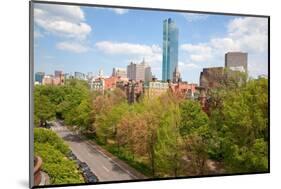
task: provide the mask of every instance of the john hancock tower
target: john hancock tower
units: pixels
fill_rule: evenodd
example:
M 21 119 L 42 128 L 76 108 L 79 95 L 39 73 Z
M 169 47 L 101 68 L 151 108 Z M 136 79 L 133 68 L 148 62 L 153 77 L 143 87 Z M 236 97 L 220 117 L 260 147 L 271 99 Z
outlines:
M 163 50 L 162 69 L 162 80 L 165 81 L 170 80 L 170 82 L 173 78 L 173 73 L 176 69 L 178 65 L 178 34 L 179 32 L 177 27 L 174 21 L 170 18 L 165 20 L 164 19 L 163 28 Z

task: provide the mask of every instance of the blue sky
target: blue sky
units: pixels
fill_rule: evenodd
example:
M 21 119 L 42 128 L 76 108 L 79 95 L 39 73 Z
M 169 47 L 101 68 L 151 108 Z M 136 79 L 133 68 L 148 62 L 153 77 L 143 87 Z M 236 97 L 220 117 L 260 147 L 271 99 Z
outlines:
M 267 74 L 268 70 L 267 61 L 267 19 L 263 18 L 243 17 L 227 16 L 203 14 L 179 13 L 163 11 L 124 9 L 117 9 L 58 5 L 36 4 L 34 11 L 34 44 L 35 72 L 39 71 L 43 71 L 48 74 L 52 74 L 56 70 L 62 70 L 66 73 L 78 71 L 86 73 L 89 72 L 98 73 L 99 69 L 103 70 L 105 75 L 110 75 L 113 67 L 121 67 L 126 68 L 130 61 L 139 62 L 144 58 L 151 67 L 154 75 L 161 80 L 162 52 L 162 41 L 163 19 L 172 18 L 176 23 L 179 29 L 179 67 L 183 80 L 195 83 L 199 83 L 199 75 L 201 70 L 206 67 L 220 66 L 224 66 L 224 54 L 229 51 L 239 51 L 248 52 L 248 64 L 250 76 L 255 77 L 262 74 Z

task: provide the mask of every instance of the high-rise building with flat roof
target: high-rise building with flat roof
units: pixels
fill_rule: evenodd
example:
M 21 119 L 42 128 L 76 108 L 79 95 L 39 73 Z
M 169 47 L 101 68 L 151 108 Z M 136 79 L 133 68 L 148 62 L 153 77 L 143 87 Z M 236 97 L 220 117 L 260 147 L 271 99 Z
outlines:
M 173 73 L 175 70 L 178 64 L 178 34 L 179 32 L 175 22 L 170 18 L 165 20 L 164 19 L 163 28 L 163 50 L 162 69 L 162 80 L 165 81 L 170 80 L 170 82 L 173 78 Z
M 229 52 L 225 54 L 225 68 L 229 69 L 230 70 L 236 71 L 247 72 L 247 62 L 248 54 L 243 52 Z
M 127 72 L 126 68 L 113 68 L 112 76 L 117 77 L 126 78 L 127 76 Z
M 127 78 L 128 76 L 129 80 L 140 81 L 144 81 L 145 77 L 145 65 L 143 64 L 138 64 L 131 62 L 127 67 Z
M 146 63 L 144 59 L 143 60 L 140 64 L 139 62 L 139 64 L 131 62 L 127 67 L 127 76 L 129 80 L 139 81 L 143 81 L 148 82 L 152 80 L 152 76 L 151 67 Z
M 145 77 L 144 81 L 147 82 L 152 81 L 152 76 L 151 67 L 150 66 L 146 66 L 145 69 Z
M 61 77 L 63 75 L 63 71 L 57 70 L 55 70 L 55 77 Z
M 42 84 L 43 79 L 45 75 L 45 73 L 43 72 L 36 72 L 35 75 L 35 82 L 39 82 L 37 83 Z
M 74 72 L 74 78 L 77 79 L 82 80 L 86 80 L 86 75 L 84 73 L 78 72 Z

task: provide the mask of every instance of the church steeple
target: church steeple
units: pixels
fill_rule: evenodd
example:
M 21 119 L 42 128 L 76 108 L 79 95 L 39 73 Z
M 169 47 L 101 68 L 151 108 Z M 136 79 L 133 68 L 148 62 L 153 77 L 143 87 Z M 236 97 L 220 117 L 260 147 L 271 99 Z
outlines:
M 173 73 L 173 83 L 176 83 L 181 81 L 181 75 L 179 71 L 178 65 L 177 65 Z

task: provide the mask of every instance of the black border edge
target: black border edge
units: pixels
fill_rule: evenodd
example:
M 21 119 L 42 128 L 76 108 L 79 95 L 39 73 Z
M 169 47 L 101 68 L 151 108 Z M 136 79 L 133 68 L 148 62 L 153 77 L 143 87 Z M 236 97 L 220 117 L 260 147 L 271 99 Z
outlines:
M 34 22 L 33 1 L 29 1 L 29 180 L 29 188 L 32 188 L 34 185 L 34 146 L 33 127 L 33 84 L 34 84 L 33 79 L 33 75 L 34 69 L 33 71 L 34 61 L 34 55 L 33 57 L 34 51 L 33 53 L 34 47 L 33 49 L 34 43 L 34 33 L 33 24 Z
M 29 186 L 31 188 L 52 188 L 57 187 L 94 185 L 107 184 L 130 183 L 148 181 L 164 181 L 180 179 L 201 178 L 221 177 L 230 176 L 252 175 L 261 174 L 270 174 L 270 15 L 243 14 L 239 13 L 213 12 L 176 9 L 153 8 L 147 7 L 122 6 L 118 5 L 110 5 L 96 4 L 82 3 L 64 2 L 46 1 L 34 0 L 30 0 L 29 3 L 29 78 L 29 113 L 29 129 L 30 127 L 29 136 L 29 154 L 30 158 L 29 165 L 29 179 L 30 177 Z M 213 15 L 236 16 L 254 17 L 263 18 L 267 18 L 268 22 L 268 119 L 268 170 L 263 172 L 238 173 L 228 174 L 219 174 L 195 176 L 177 177 L 154 178 L 148 179 L 125 180 L 115 181 L 111 181 L 92 183 L 63 184 L 57 185 L 52 185 L 34 186 L 33 179 L 33 141 L 33 82 L 33 78 L 34 72 L 33 68 L 34 64 L 33 53 L 34 38 L 33 29 L 34 19 L 33 10 L 34 8 L 33 3 L 47 4 L 66 5 L 93 7 L 114 8 L 133 9 L 138 10 L 169 11 L 187 13 L 211 14 Z
M 268 173 L 270 173 L 270 17 L 268 17 Z
M 206 175 L 198 176 L 180 177 L 171 177 L 159 178 L 145 179 L 127 180 L 113 181 L 109 181 L 93 183 L 86 183 L 68 184 L 50 185 L 34 186 L 31 188 L 51 188 L 58 187 L 77 186 L 89 186 L 93 185 L 110 184 L 116 184 L 142 182 L 161 181 L 177 180 L 188 179 L 195 179 L 208 178 L 217 177 L 236 176 L 246 175 L 250 176 L 258 174 L 267 174 L 270 172 L 266 171 L 264 172 L 245 173 L 223 174 Z

